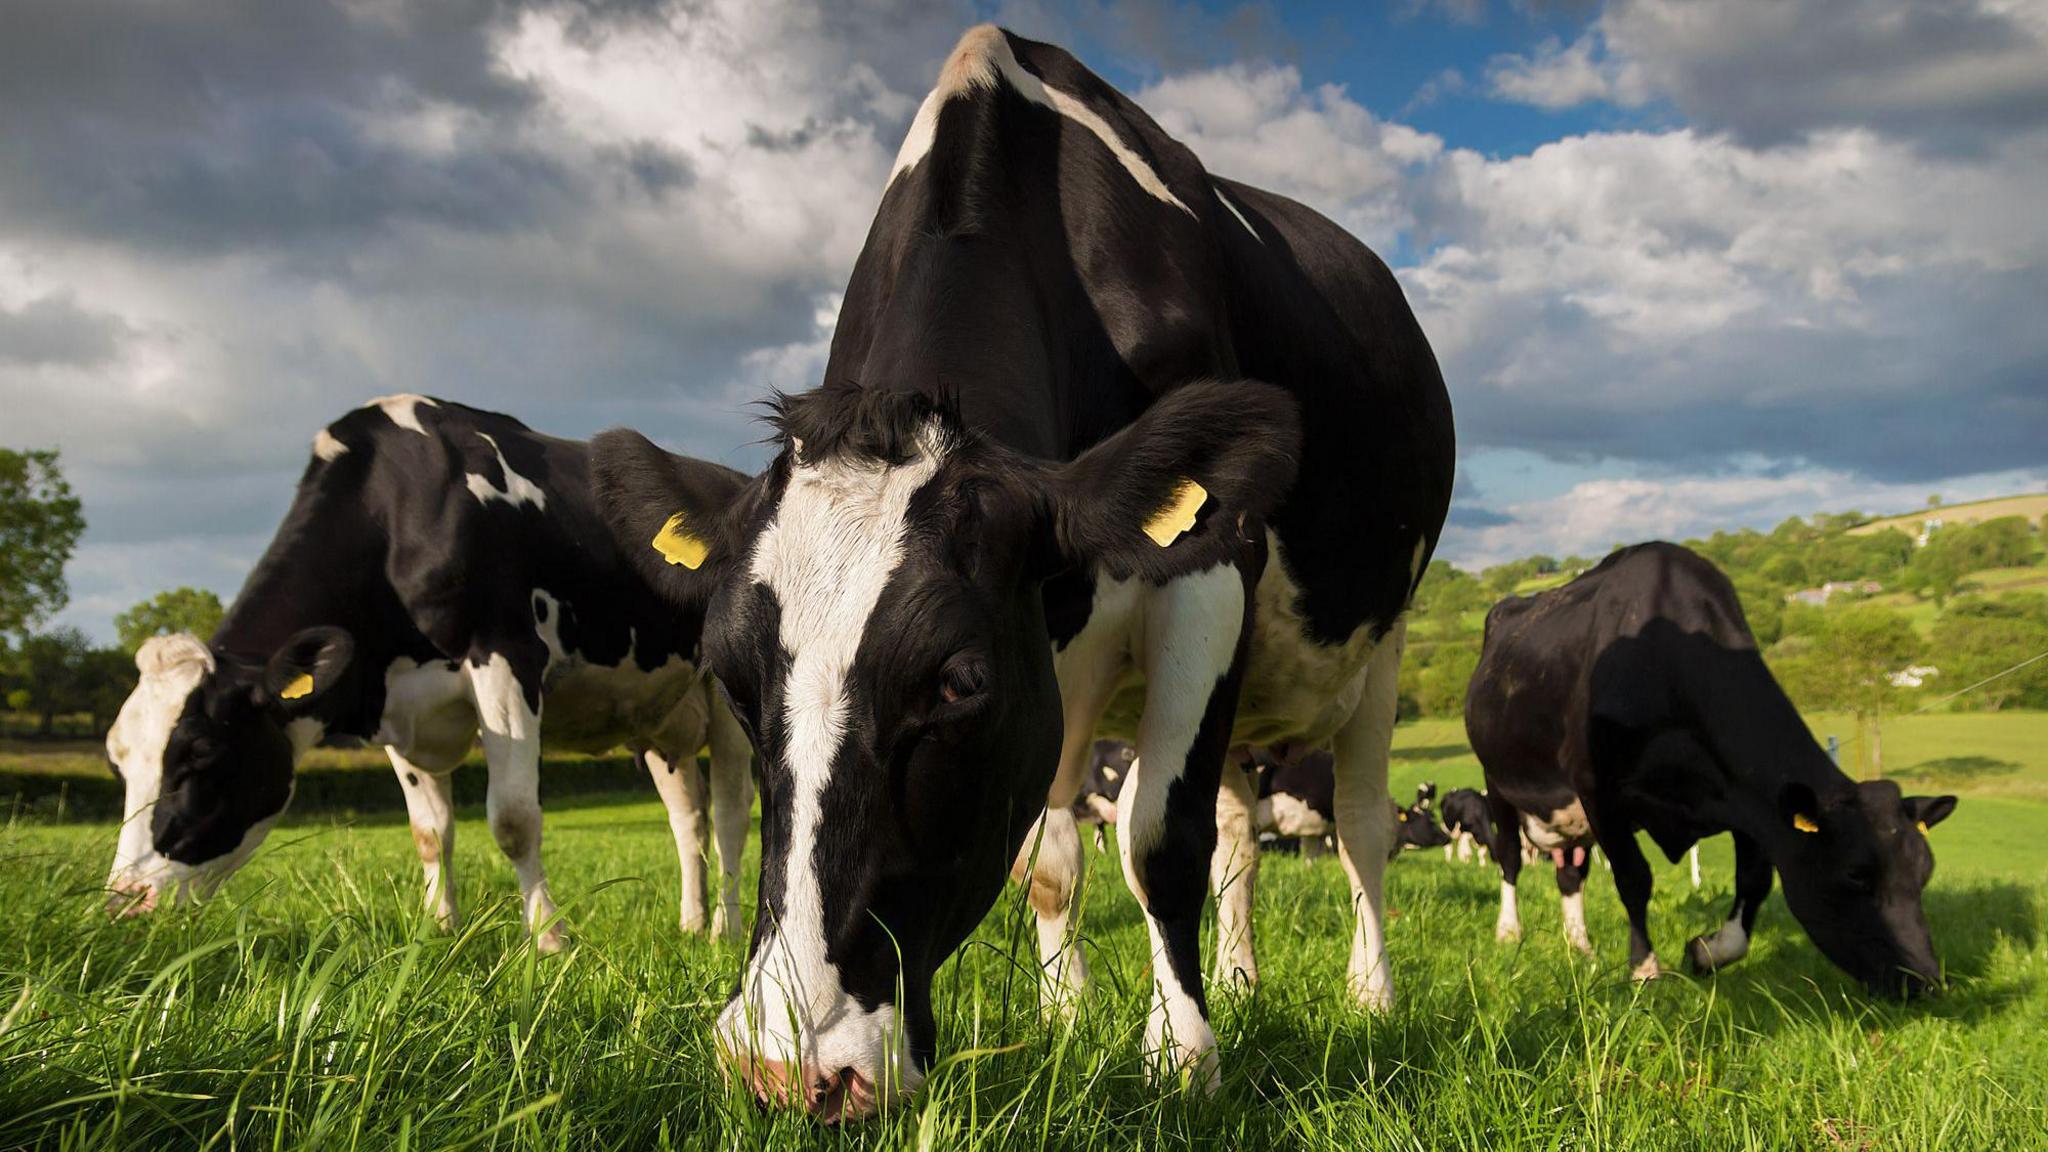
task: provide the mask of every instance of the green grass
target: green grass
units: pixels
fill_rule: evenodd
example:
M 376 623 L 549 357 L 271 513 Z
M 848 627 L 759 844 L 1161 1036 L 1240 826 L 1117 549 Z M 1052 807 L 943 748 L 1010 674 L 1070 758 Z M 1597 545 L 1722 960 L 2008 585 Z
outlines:
M 1072 1027 L 1044 1026 L 1034 1013 L 1029 910 L 1011 890 L 936 984 L 944 1063 L 925 1091 L 881 1121 L 835 1132 L 758 1111 L 717 1073 L 708 1028 L 738 969 L 742 948 L 683 938 L 675 929 L 675 868 L 665 819 L 652 799 L 555 809 L 547 822 L 547 862 L 579 943 L 561 958 L 535 957 L 517 926 L 512 877 L 473 809 L 458 831 L 458 884 L 470 921 L 452 938 L 423 931 L 408 831 L 400 820 L 292 823 L 207 907 L 115 923 L 96 911 L 112 838 L 108 826 L 15 825 L 0 831 L 0 902 L 12 915 L 0 965 L 0 1147 L 689 1148 L 856 1146 L 952 1148 L 2019 1148 L 2048 1146 L 2048 764 L 2031 736 L 2048 717 L 1967 716 L 1886 738 L 1904 762 L 1977 758 L 2020 767 L 1994 773 L 1947 763 L 1968 798 L 1934 836 L 1939 865 L 1926 905 L 1953 986 L 1934 1002 L 1903 1006 L 1868 1002 L 1821 959 L 1774 897 L 1751 957 L 1716 980 L 1665 979 L 1639 991 L 1625 978 L 1623 916 L 1601 872 L 1587 900 L 1599 963 L 1566 952 L 1544 867 L 1523 886 L 1524 943 L 1498 946 L 1490 935 L 1499 881 L 1491 870 L 1412 852 L 1390 870 L 1390 929 L 1401 1007 L 1385 1020 L 1355 1014 L 1341 996 L 1350 915 L 1337 863 L 1268 856 L 1259 896 L 1260 990 L 1215 998 L 1226 1086 L 1214 1101 L 1152 1088 L 1141 1074 L 1145 932 L 1111 857 L 1092 856 L 1082 919 L 1097 983 Z M 1706 887 L 1694 892 L 1679 866 L 1660 867 L 1653 925 L 1666 959 L 1725 914 L 1730 868 L 1724 837 L 1706 847 Z M 1403 726 L 1393 786 L 1475 784 L 1479 773 L 1454 721 Z

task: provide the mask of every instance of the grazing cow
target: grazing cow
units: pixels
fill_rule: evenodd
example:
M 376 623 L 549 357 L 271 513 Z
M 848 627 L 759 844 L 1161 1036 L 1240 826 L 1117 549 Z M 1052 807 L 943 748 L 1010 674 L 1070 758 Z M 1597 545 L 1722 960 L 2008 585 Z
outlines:
M 1088 769 L 1084 775 L 1078 795 L 1070 807 L 1076 824 L 1092 827 L 1095 850 L 1104 851 L 1103 825 L 1115 825 L 1117 800 L 1138 754 L 1135 746 L 1123 740 L 1106 739 L 1094 741 Z
M 509 417 L 409 394 L 379 399 L 320 431 L 287 518 L 209 643 L 187 634 L 155 638 L 138 651 L 139 681 L 106 739 L 109 757 L 126 786 L 125 815 L 109 884 L 129 909 L 208 893 L 249 857 L 288 803 L 298 758 L 326 735 L 349 735 L 384 744 L 404 792 L 433 916 L 451 928 L 458 917 L 450 871 L 454 826 L 450 775 L 480 735 L 489 767 L 487 814 L 495 840 L 516 869 L 528 925 L 545 952 L 562 945 L 540 855 L 539 767 L 543 733 L 550 748 L 602 751 L 625 743 L 642 756 L 668 809 L 682 863 L 682 928 L 703 928 L 706 786 L 695 755 L 708 739 L 713 757 L 709 796 L 724 884 L 710 926 L 721 935 L 739 931 L 737 867 L 748 819 L 750 749 L 728 709 L 712 699 L 695 659 L 701 617 L 664 607 L 622 559 L 590 502 L 585 445 L 536 434 Z M 709 465 L 696 466 L 700 483 L 735 492 L 744 478 Z
M 1307 854 L 1312 855 L 1335 830 L 1335 762 L 1331 752 L 1319 749 L 1284 758 L 1279 749 L 1260 749 L 1249 756 L 1256 778 L 1255 832 L 1312 846 Z M 1405 809 L 1388 800 L 1395 824 L 1395 836 L 1389 847 L 1389 858 L 1408 848 L 1436 847 L 1450 842 L 1429 811 L 1434 788 L 1426 784 L 1418 789 L 1416 803 Z
M 1443 826 L 1452 841 L 1445 846 L 1447 860 L 1454 858 L 1461 862 L 1475 860 L 1474 845 L 1478 845 L 1481 859 L 1490 835 L 1490 818 L 1484 794 L 1475 789 L 1461 788 L 1445 794 L 1440 804 Z
M 1735 904 L 1719 931 L 1692 939 L 1687 954 L 1697 971 L 1718 969 L 1742 957 L 1775 871 L 1782 878 L 1787 905 L 1828 959 L 1878 992 L 1910 992 L 1935 983 L 1941 975 L 1919 899 L 1934 864 L 1924 833 L 1954 810 L 1955 797 L 1904 797 L 1892 782 L 1851 782 L 1817 744 L 1762 660 L 1731 584 L 1709 561 L 1679 546 L 1651 543 L 1624 549 L 1559 589 L 1501 602 L 1488 615 L 1482 655 L 1468 692 L 1465 717 L 1471 744 L 1485 771 L 1494 856 L 1504 874 L 1499 935 L 1516 936 L 1517 828 L 1558 859 L 1567 928 L 1586 949 L 1580 891 L 1589 846 L 1604 849 L 1630 923 L 1630 965 L 1639 980 L 1659 974 L 1646 919 L 1652 876 L 1634 833 L 1644 830 L 1673 861 L 1704 836 L 1731 831 L 1736 853 Z
M 779 400 L 773 464 L 734 499 L 632 433 L 608 433 L 593 445 L 601 503 L 618 536 L 684 611 L 709 611 L 704 654 L 757 740 L 766 808 L 760 908 L 749 965 L 716 1030 L 725 1058 L 762 1098 L 848 1117 L 918 1083 L 935 1053 L 931 976 L 989 910 L 1013 861 L 1038 914 L 1046 1005 L 1065 1005 L 1086 975 L 1067 917 L 1082 857 L 1071 811 L 1098 731 L 1135 737 L 1140 756 L 1118 799 L 1120 860 L 1151 934 L 1153 1000 L 1144 1037 L 1157 1068 L 1213 1088 L 1219 1075 L 1198 947 L 1205 869 L 1226 882 L 1219 941 L 1226 969 L 1250 973 L 1250 782 L 1224 755 L 1234 745 L 1335 741 L 1337 829 L 1357 911 L 1349 987 L 1367 1007 L 1391 1004 L 1380 913 L 1389 819 L 1386 776 L 1404 612 L 1448 508 L 1454 454 L 1450 406 L 1436 363 L 1395 279 L 1373 254 L 1325 218 L 1282 196 L 1212 176 L 1140 109 L 1062 50 L 984 26 L 965 34 L 912 122 L 845 294 L 821 389 Z M 674 567 L 648 548 L 657 536 L 702 548 Z

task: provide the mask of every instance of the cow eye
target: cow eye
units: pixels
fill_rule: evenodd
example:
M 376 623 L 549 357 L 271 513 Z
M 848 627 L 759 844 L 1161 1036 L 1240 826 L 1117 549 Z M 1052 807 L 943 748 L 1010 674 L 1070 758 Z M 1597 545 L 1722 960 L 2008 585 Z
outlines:
M 941 705 L 952 705 L 975 697 L 982 691 L 985 680 L 984 670 L 979 663 L 965 660 L 955 660 L 947 665 L 940 675 L 938 694 Z

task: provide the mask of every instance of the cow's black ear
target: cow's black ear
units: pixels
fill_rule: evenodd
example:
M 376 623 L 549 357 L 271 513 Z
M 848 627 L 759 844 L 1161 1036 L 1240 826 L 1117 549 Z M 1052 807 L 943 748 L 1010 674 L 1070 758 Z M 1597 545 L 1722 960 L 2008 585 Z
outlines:
M 296 632 L 272 655 L 264 670 L 262 680 L 262 703 L 273 705 L 288 714 L 299 714 L 310 710 L 339 682 L 348 670 L 353 658 L 353 639 L 347 631 L 332 627 L 313 627 Z
M 662 598 L 678 608 L 702 608 L 733 548 L 728 527 L 732 510 L 749 482 L 748 476 L 718 464 L 668 453 L 635 431 L 618 428 L 599 434 L 590 445 L 591 481 L 594 500 L 621 553 Z
M 1917 796 L 1904 797 L 1903 803 L 1908 815 L 1919 827 L 1923 833 L 1948 817 L 1954 810 L 1957 804 L 1957 796 L 1944 795 L 1939 797 Z
M 1286 495 L 1295 479 L 1300 440 L 1299 413 L 1291 397 L 1272 385 L 1244 380 L 1191 382 L 1158 399 L 1130 425 L 1051 474 L 1051 512 L 1058 551 L 1067 563 L 1105 569 L 1112 577 L 1163 580 L 1210 567 L 1233 554 L 1250 521 L 1262 520 Z
M 1780 818 L 1783 826 L 1804 833 L 1817 833 L 1822 831 L 1820 801 L 1813 789 L 1803 783 L 1794 781 L 1786 784 L 1780 790 L 1778 800 Z

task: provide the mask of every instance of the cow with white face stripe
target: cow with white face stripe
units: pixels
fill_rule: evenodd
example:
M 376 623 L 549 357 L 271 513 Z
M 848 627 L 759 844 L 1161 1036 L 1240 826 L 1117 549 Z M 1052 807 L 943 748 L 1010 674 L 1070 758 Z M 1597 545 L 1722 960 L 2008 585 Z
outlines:
M 683 462 L 622 431 L 593 442 L 600 505 L 624 546 L 684 612 L 708 611 L 704 653 L 758 744 L 764 793 L 762 884 L 751 961 L 716 1028 L 724 1057 L 763 1099 L 840 1119 L 914 1086 L 935 1055 L 930 979 L 989 909 L 1013 863 L 1037 912 L 1046 1005 L 1069 1005 L 1086 972 L 1067 917 L 1082 858 L 1072 810 L 1097 732 L 1134 737 L 1140 753 L 1116 800 L 1123 873 L 1148 918 L 1154 994 L 1145 1037 L 1161 1068 L 1211 1088 L 1219 1076 L 1196 931 L 1210 879 L 1224 891 L 1219 964 L 1250 979 L 1251 786 L 1225 753 L 1238 744 L 1334 742 L 1336 826 L 1358 914 L 1350 987 L 1368 1007 L 1391 1002 L 1379 911 L 1392 819 L 1385 778 L 1404 611 L 1449 504 L 1453 453 L 1449 403 L 1432 355 L 1391 273 L 1329 221 L 1280 196 L 1213 177 L 1141 110 L 1061 50 L 984 26 L 966 33 L 912 124 L 848 288 L 821 388 L 778 403 L 774 463 L 735 499 L 702 490 Z
M 541 862 L 538 781 L 544 700 L 548 746 L 599 752 L 624 743 L 643 755 L 668 808 L 682 861 L 684 930 L 705 927 L 705 816 L 713 817 L 724 882 L 710 925 L 720 935 L 739 931 L 737 867 L 750 807 L 749 747 L 726 707 L 715 702 L 695 661 L 700 619 L 664 606 L 621 559 L 590 503 L 585 445 L 535 434 L 511 418 L 414 395 L 377 400 L 322 430 L 286 521 L 209 643 L 188 635 L 153 638 L 138 651 L 139 681 L 107 738 L 109 757 L 126 785 L 125 816 L 109 881 L 117 908 L 134 911 L 211 891 L 250 856 L 288 802 L 299 757 L 326 734 L 348 735 L 384 744 L 405 794 L 433 916 L 450 928 L 458 918 L 450 872 L 454 827 L 450 774 L 480 735 L 489 765 L 488 818 L 496 841 L 515 866 L 530 927 L 543 951 L 563 942 Z M 703 464 L 694 473 L 709 490 L 737 491 L 743 476 Z M 709 796 L 695 754 L 708 740 L 713 754 Z

